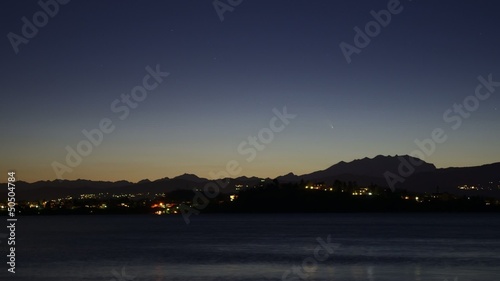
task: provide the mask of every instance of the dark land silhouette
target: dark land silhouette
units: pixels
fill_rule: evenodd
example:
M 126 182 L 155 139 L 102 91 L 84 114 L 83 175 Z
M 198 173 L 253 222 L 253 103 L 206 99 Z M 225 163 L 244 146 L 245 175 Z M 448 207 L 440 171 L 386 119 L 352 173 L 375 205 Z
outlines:
M 41 181 L 32 183 L 16 182 L 16 192 L 19 210 L 26 214 L 47 214 L 70 213 L 75 214 L 124 213 L 150 213 L 158 211 L 163 214 L 182 213 L 182 206 L 198 208 L 203 212 L 365 212 L 378 211 L 382 212 L 403 211 L 495 211 L 499 209 L 500 189 L 500 163 L 471 167 L 438 169 L 432 164 L 407 156 L 379 156 L 372 158 L 364 158 L 347 163 L 342 161 L 324 170 L 302 175 L 287 174 L 274 179 L 253 177 L 242 177 L 211 180 L 187 173 L 174 178 L 165 178 L 153 181 L 147 179 L 134 183 L 126 181 L 108 182 L 104 181 L 70 180 Z M 195 199 L 197 195 L 203 194 L 205 185 L 211 183 L 221 186 L 220 191 L 215 198 L 209 197 L 207 205 L 200 207 L 200 202 Z M 400 179 L 393 186 L 389 186 L 387 179 L 388 172 Z

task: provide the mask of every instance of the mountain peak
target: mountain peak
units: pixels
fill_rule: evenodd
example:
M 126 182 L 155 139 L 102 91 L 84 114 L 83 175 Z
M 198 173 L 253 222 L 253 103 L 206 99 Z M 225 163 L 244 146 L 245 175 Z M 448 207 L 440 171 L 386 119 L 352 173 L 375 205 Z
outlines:
M 278 180 L 280 182 L 296 182 L 300 180 L 299 176 L 295 175 L 295 174 L 291 172 L 287 174 L 282 176 L 277 177 L 276 180 Z
M 194 174 L 191 174 L 185 173 L 183 174 L 173 178 L 175 180 L 184 180 L 196 182 L 200 182 L 205 181 L 205 180 L 201 178 Z
M 378 155 L 373 158 L 366 157 L 362 159 L 357 159 L 350 162 L 346 162 L 342 161 L 322 171 L 315 172 L 300 176 L 306 179 L 320 179 L 333 178 L 342 175 L 358 175 L 376 178 L 384 178 L 384 173 L 388 171 L 397 174 L 399 167 L 402 162 L 408 162 L 415 168 L 414 173 L 427 172 L 436 170 L 435 166 L 420 159 L 411 156 L 405 155 L 386 156 L 382 155 Z

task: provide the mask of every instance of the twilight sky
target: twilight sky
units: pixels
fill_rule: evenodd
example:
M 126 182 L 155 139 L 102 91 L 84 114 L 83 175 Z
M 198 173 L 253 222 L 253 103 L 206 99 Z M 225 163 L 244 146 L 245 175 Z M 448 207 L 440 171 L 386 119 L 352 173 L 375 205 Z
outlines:
M 382 155 L 409 154 L 419 148 L 414 141 L 430 138 L 434 129 L 441 128 L 448 137 L 423 159 L 439 167 L 480 165 L 500 161 L 500 86 L 483 86 L 477 76 L 500 82 L 499 1 L 401 1 L 399 5 L 392 1 L 267 1 L 245 0 L 219 16 L 212 1 L 77 1 L 50 6 L 53 17 L 45 17 L 37 1 L 8 0 L 0 2 L 2 25 L 0 92 L 2 96 L 0 129 L 2 133 L 0 169 L 5 172 L 15 170 L 20 181 L 56 180 L 55 165 L 64 179 L 127 180 L 156 179 L 190 172 L 204 178 L 225 169 L 227 161 L 235 160 L 242 169 L 236 176 L 274 177 L 290 172 L 301 174 L 323 169 L 338 162 Z M 400 12 L 391 15 L 390 22 L 347 60 L 339 46 L 342 41 L 356 49 L 354 27 L 362 29 L 375 18 L 369 12 L 389 9 L 387 3 Z M 95 131 L 106 121 L 105 129 L 114 128 L 92 144 L 81 130 Z M 80 152 L 89 153 L 74 163 L 67 162 L 68 147 L 75 153 L 80 142 Z M 282 112 L 284 107 L 293 117 L 285 127 L 272 110 Z M 32 25 L 34 16 L 39 25 L 36 35 L 28 26 L 24 30 L 30 38 L 23 37 L 23 17 Z M 140 101 L 123 102 L 122 97 L 133 92 L 140 95 Z M 241 2 L 236 0 L 220 0 L 219 9 Z M 257 136 L 258 150 L 248 142 L 248 136 Z M 269 125 L 274 120 L 276 132 L 269 138 Z M 170 75 L 149 77 L 157 69 Z M 145 96 L 140 90 L 145 84 L 150 89 Z M 481 98 L 474 97 L 478 85 Z M 454 105 L 462 106 L 465 101 L 461 114 Z M 258 139 L 259 131 L 267 144 Z

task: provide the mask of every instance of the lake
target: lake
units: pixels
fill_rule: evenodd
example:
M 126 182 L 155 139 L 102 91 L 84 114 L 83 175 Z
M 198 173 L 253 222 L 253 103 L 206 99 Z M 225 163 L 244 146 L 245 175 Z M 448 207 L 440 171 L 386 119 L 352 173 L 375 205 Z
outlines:
M 191 217 L 191 223 L 186 225 L 181 216 L 36 216 L 18 217 L 16 232 L 16 274 L 8 274 L 5 262 L 0 276 L 1 280 L 114 280 L 118 281 L 163 280 L 231 280 L 240 281 L 263 280 L 301 280 L 432 281 L 500 280 L 500 214 L 428 214 L 335 214 L 202 214 Z M 5 240 L 1 242 L 3 260 L 7 260 L 4 254 L 7 246 Z

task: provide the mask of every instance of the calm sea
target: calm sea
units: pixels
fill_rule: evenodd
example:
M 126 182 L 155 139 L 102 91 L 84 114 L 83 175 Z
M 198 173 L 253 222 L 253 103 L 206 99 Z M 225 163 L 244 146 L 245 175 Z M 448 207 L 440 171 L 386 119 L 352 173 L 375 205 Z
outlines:
M 108 280 L 124 281 L 155 280 L 240 280 L 305 280 L 428 281 L 500 280 L 500 214 L 261 214 L 255 215 L 202 214 L 192 217 L 191 224 L 186 225 L 180 216 L 80 216 L 18 217 L 16 232 L 17 237 L 16 274 L 7 274 L 6 240 L 0 244 L 3 259 L 0 280 Z M 328 235 L 331 243 L 328 253 L 321 245 L 327 245 Z

